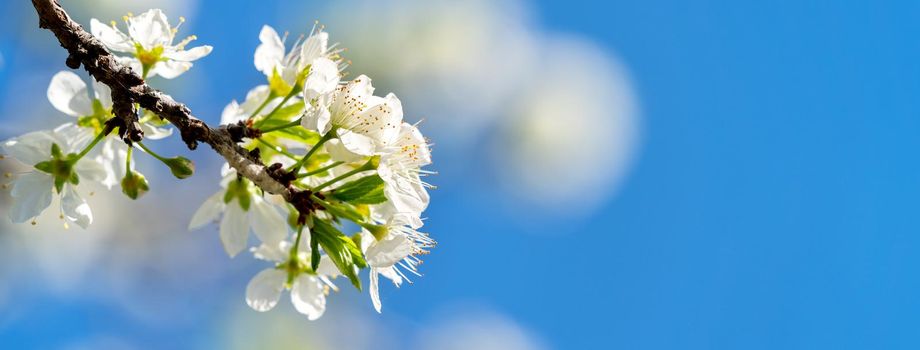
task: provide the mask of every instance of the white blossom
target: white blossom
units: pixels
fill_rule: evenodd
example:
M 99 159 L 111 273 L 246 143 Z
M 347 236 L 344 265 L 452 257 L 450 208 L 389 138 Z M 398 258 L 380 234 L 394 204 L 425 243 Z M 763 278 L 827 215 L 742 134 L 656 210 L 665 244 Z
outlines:
M 259 35 L 260 43 L 254 54 L 254 66 L 267 77 L 272 88 L 272 92 L 279 96 L 287 95 L 296 85 L 301 84 L 304 92 L 304 96 L 309 100 L 333 90 L 340 80 L 338 50 L 328 44 L 328 33 L 322 31 L 322 27 L 314 29 L 305 40 L 295 42 L 290 51 L 286 50 L 284 41 L 271 26 L 264 25 Z
M 381 156 L 378 173 L 385 183 L 384 192 L 388 201 L 376 207 L 376 213 L 382 216 L 382 220 L 386 221 L 394 216 L 398 216 L 415 228 L 423 226 L 419 215 L 427 208 L 430 198 L 426 189 L 429 185 L 421 180 L 421 176 L 429 173 L 420 168 L 431 163 L 431 154 L 427 141 L 416 126 L 406 123 L 402 123 L 399 134 L 393 142 L 386 148 Z
M 368 156 L 373 155 L 393 141 L 399 132 L 403 116 L 401 101 L 392 92 L 385 97 L 373 96 L 374 89 L 369 77 L 362 75 L 338 88 L 331 93 L 320 96 L 316 101 L 310 102 L 301 123 L 304 128 L 325 134 L 334 129 L 340 142 L 330 145 L 341 149 L 329 151 L 334 155 L 338 155 L 344 161 L 348 161 L 352 154 L 358 156 Z
M 363 230 L 362 242 L 366 242 L 363 247 L 367 263 L 370 268 L 370 280 L 369 293 L 375 310 L 381 313 L 381 303 L 379 295 L 379 276 L 381 275 L 391 280 L 395 286 L 399 287 L 404 280 L 411 282 L 400 268 L 420 277 L 417 269 L 421 261 L 417 256 L 427 254 L 429 249 L 436 244 L 429 236 L 410 227 L 409 223 L 399 218 L 394 218 L 383 224 L 384 232 L 379 237 L 367 230 Z
M 2 147 L 3 153 L 27 165 L 35 166 L 55 162 L 53 166 L 46 167 L 47 172 L 36 168 L 18 176 L 13 180 L 11 193 L 12 203 L 9 214 L 11 221 L 17 224 L 33 220 L 50 206 L 55 192 L 60 196 L 60 216 L 66 223 L 74 223 L 85 229 L 93 222 L 93 215 L 89 206 L 79 194 L 80 185 L 105 178 L 105 170 L 95 159 L 84 158 L 65 166 L 66 155 L 78 153 L 87 142 L 85 135 L 74 124 L 65 124 L 53 130 L 32 132 L 3 142 Z M 52 150 L 56 144 L 62 154 L 54 155 Z M 73 183 L 72 177 L 75 173 L 78 183 Z M 56 181 L 63 183 L 56 191 Z
M 89 86 L 75 73 L 68 71 L 60 71 L 53 76 L 47 91 L 47 96 L 52 105 L 61 112 L 77 119 L 78 131 L 83 138 L 90 139 L 103 130 L 105 121 L 113 117 L 112 110 L 111 91 L 109 87 L 92 79 L 92 93 L 89 92 Z M 106 175 L 101 183 L 109 189 L 119 184 L 120 178 L 124 176 L 127 152 L 127 145 L 112 134 L 104 140 L 101 146 L 101 151 L 93 152 L 95 159 L 104 167 Z M 141 126 L 145 139 L 156 140 L 170 136 L 173 132 L 171 128 L 162 128 L 152 123 L 152 120 L 141 120 Z
M 246 98 L 242 104 L 239 103 L 235 100 L 231 101 L 223 110 L 221 116 L 221 125 L 225 125 L 234 124 L 240 121 L 243 121 L 250 117 L 260 106 L 264 102 L 270 98 L 270 89 L 268 85 L 258 85 L 252 89 L 247 93 Z M 271 109 L 277 106 L 281 101 L 276 99 L 267 104 L 263 109 Z
M 190 36 L 174 44 L 175 36 L 184 19 L 180 17 L 180 24 L 175 28 L 171 26 L 165 14 L 160 9 L 153 9 L 136 16 L 129 15 L 124 18 L 128 31 L 127 35 L 117 27 L 114 21 L 109 26 L 95 19 L 91 19 L 91 33 L 98 38 L 112 51 L 130 54 L 132 57 L 123 57 L 122 61 L 130 65 L 136 72 L 140 72 L 145 77 L 161 76 L 167 79 L 172 79 L 189 70 L 193 66 L 192 62 L 206 56 L 212 51 L 212 47 L 207 45 L 186 49 L 187 45 L 197 37 Z
M 264 244 L 252 249 L 255 256 L 260 259 L 278 263 L 277 267 L 264 269 L 253 277 L 248 284 L 246 290 L 246 302 L 253 309 L 260 312 L 269 311 L 277 305 L 283 290 L 289 289 L 291 293 L 291 301 L 297 311 L 307 316 L 308 320 L 316 320 L 322 316 L 326 307 L 326 297 L 329 289 L 338 290 L 331 280 L 340 275 L 331 260 L 326 256 L 321 257 L 319 265 L 316 272 L 302 271 L 297 271 L 292 279 L 292 283 L 288 283 L 290 271 L 286 269 L 290 257 L 288 253 L 293 245 L 286 240 L 274 245 Z M 308 231 L 305 227 L 295 257 L 300 266 L 306 266 L 310 260 L 309 237 Z
M 288 230 L 286 221 L 272 202 L 263 197 L 261 191 L 249 181 L 237 176 L 237 172 L 225 164 L 222 171 L 223 177 L 222 185 L 224 189 L 209 197 L 195 213 L 192 218 L 189 225 L 190 230 L 198 228 L 216 220 L 222 214 L 219 226 L 220 237 L 224 247 L 229 256 L 233 257 L 246 248 L 250 229 L 254 232 L 261 242 L 268 244 L 277 244 L 287 237 Z

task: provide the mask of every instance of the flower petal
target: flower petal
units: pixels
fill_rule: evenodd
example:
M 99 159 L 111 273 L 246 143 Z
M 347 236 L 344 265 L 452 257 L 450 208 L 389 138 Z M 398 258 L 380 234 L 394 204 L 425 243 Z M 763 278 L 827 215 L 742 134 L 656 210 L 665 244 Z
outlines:
M 312 61 L 310 72 L 305 81 L 303 86 L 304 92 L 304 98 L 308 101 L 320 95 L 332 92 L 338 85 L 340 78 L 338 67 L 336 63 L 325 57 L 319 57 Z
M 264 25 L 261 30 L 259 36 L 261 44 L 256 48 L 254 56 L 254 64 L 256 68 L 267 76 L 271 76 L 274 69 L 284 58 L 285 47 L 281 39 L 275 30 L 268 25 Z
M 355 162 L 361 159 L 363 156 L 355 153 L 347 149 L 339 139 L 333 139 L 329 141 L 324 145 L 326 150 L 329 154 L 332 160 L 336 161 L 340 161 L 348 163 Z
M 241 104 L 233 101 L 225 107 L 221 115 L 221 124 L 224 125 L 235 123 L 246 119 L 256 111 L 270 96 L 271 91 L 268 85 L 259 85 L 250 90 L 247 94 L 245 101 Z M 261 111 L 271 111 L 281 102 L 277 99 L 273 98 L 273 100 L 266 104 Z
M 326 276 L 334 278 L 342 275 L 341 273 L 328 255 L 323 255 L 320 260 L 320 263 L 317 269 L 317 274 Z
M 163 57 L 174 60 L 188 62 L 194 61 L 206 56 L 212 52 L 213 48 L 207 45 L 203 45 L 186 50 L 175 51 L 164 53 Z
M 368 264 L 373 267 L 390 267 L 408 256 L 412 253 L 412 245 L 408 238 L 403 235 L 391 234 L 384 239 L 371 244 L 366 253 L 366 259 Z
M 141 129 L 144 133 L 144 138 L 151 140 L 157 140 L 165 138 L 173 134 L 173 129 L 166 127 L 163 128 L 152 125 L 148 123 L 141 123 Z
M 371 268 L 370 275 L 370 280 L 369 293 L 374 307 L 377 312 L 381 314 L 382 305 L 379 296 L 379 280 L 378 273 L 376 268 Z
M 4 153 L 14 158 L 27 165 L 31 166 L 51 158 L 51 145 L 56 141 L 50 131 L 35 131 L 8 140 L 3 143 L 1 148 Z
M 288 231 L 287 220 L 271 205 L 258 196 L 253 196 L 252 201 L 251 212 L 252 228 L 256 235 L 263 243 L 272 244 L 277 244 L 286 238 Z
M 50 135 L 58 145 L 60 145 L 65 153 L 77 153 L 79 152 L 96 136 L 92 129 L 80 127 L 74 123 L 65 123 L 53 129 Z
M 158 75 L 166 79 L 172 79 L 177 77 L 190 69 L 193 65 L 192 63 L 183 61 L 169 60 L 156 63 L 154 67 L 149 74 L 150 77 Z
M 113 105 L 111 98 L 111 90 L 108 86 L 93 79 L 93 87 L 95 99 L 99 100 L 103 108 L 107 110 L 111 109 Z
M 242 209 L 236 200 L 226 204 L 226 209 L 220 224 L 220 236 L 224 247 L 229 256 L 233 257 L 246 248 L 248 236 L 250 228 L 249 217 L 246 212 Z
M 323 315 L 326 305 L 326 300 L 323 286 L 317 278 L 306 274 L 302 274 L 296 278 L 291 290 L 291 299 L 296 310 L 301 313 L 306 315 L 310 321 L 318 319 Z
M 325 55 L 328 50 L 328 33 L 324 32 L 317 32 L 306 39 L 301 47 L 301 62 L 310 62 Z
M 11 221 L 15 223 L 23 223 L 41 214 L 50 205 L 52 200 L 53 179 L 50 175 L 40 172 L 34 171 L 20 176 L 13 181 L 13 187 L 10 194 L 13 198 L 9 214 Z
M 221 118 L 220 125 L 227 125 L 232 124 L 244 119 L 246 117 L 244 112 L 236 100 L 232 100 L 230 103 L 225 106 L 221 114 Z
M 126 65 L 130 67 L 134 73 L 140 75 L 142 72 L 142 65 L 139 60 L 131 56 L 115 56 L 116 61 L 121 64 Z M 148 77 L 152 77 L 152 75 L 148 75 Z
M 256 259 L 277 262 L 283 262 L 288 258 L 288 254 L 291 244 L 286 241 L 279 242 L 281 243 L 271 245 L 263 243 L 257 247 L 250 249 Z
M 276 306 L 280 298 L 281 293 L 284 289 L 284 285 L 287 275 L 284 271 L 271 268 L 262 271 L 255 275 L 248 284 L 246 290 L 246 301 L 249 306 L 256 311 L 263 312 L 268 311 Z
M 384 194 L 389 201 L 384 205 L 392 205 L 391 213 L 413 216 L 419 216 L 427 207 L 430 199 L 428 194 L 417 175 L 410 178 L 395 176 L 380 176 L 384 181 Z M 385 167 L 381 166 L 381 169 Z
M 135 48 L 129 37 L 115 27 L 103 23 L 94 18 L 91 19 L 90 28 L 91 33 L 97 38 L 102 41 L 103 44 L 111 50 L 120 52 L 131 53 L 135 52 Z
M 389 145 L 395 140 L 399 133 L 402 125 L 403 113 L 401 102 L 392 92 L 385 97 L 370 96 L 365 103 L 369 106 L 355 117 L 357 122 L 350 130 L 366 135 L 381 145 Z
M 85 229 L 93 222 L 93 216 L 89 206 L 78 194 L 72 186 L 68 185 L 64 187 L 61 199 L 61 207 L 62 213 L 67 220 L 75 223 L 84 229 Z
M 137 16 L 129 17 L 127 21 L 128 23 L 128 32 L 133 39 L 142 45 L 145 49 L 150 50 L 158 46 L 165 46 L 171 43 L 172 39 L 172 30 L 165 14 L 159 9 L 151 9 Z
M 82 182 L 86 180 L 102 182 L 107 178 L 107 171 L 104 165 L 95 158 L 83 158 L 75 164 L 74 169 Z
M 396 287 L 399 287 L 403 281 L 402 277 L 397 271 L 395 266 L 384 268 L 375 268 L 380 275 L 385 277 L 391 280 Z
M 224 191 L 219 191 L 207 199 L 197 210 L 193 215 L 188 226 L 188 230 L 193 230 L 203 226 L 215 220 L 225 209 L 226 205 L 223 201 Z
M 373 139 L 365 135 L 347 130 L 340 130 L 338 133 L 343 146 L 349 151 L 356 154 L 364 156 L 369 156 L 375 154 L 376 145 Z
M 330 125 L 331 114 L 328 108 L 326 108 L 322 102 L 315 106 L 308 104 L 303 117 L 301 120 L 301 126 L 306 129 L 319 132 L 324 134 L 329 131 Z
M 53 76 L 47 91 L 47 96 L 52 105 L 60 111 L 68 115 L 76 117 L 93 115 L 92 103 L 89 97 L 87 85 L 79 76 L 72 72 L 68 71 L 61 71 Z

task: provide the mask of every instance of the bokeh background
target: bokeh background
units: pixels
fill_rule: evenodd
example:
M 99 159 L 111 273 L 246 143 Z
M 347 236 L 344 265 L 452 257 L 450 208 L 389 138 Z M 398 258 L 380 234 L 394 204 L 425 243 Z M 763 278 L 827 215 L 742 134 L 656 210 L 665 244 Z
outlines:
M 352 61 L 351 74 L 369 74 L 380 92 L 393 91 L 402 98 L 408 121 L 417 121 L 435 144 L 432 202 L 425 227 L 439 242 L 413 285 L 381 290 L 385 313 L 376 315 L 366 295 L 347 287 L 331 296 L 326 316 L 313 323 L 296 314 L 285 299 L 272 313 L 253 313 L 244 303 L 245 283 L 265 264 L 244 255 L 230 260 L 222 251 L 215 226 L 188 233 L 185 226 L 196 207 L 215 190 L 221 160 L 207 149 L 191 153 L 199 168 L 195 177 L 179 182 L 150 158 L 137 157 L 154 190 L 136 203 L 116 192 L 97 191 L 90 200 L 97 220 L 90 230 L 64 229 L 52 212 L 35 226 L 0 223 L 0 348 L 23 349 L 262 349 L 266 348 L 349 349 L 917 349 L 920 345 L 919 221 L 920 195 L 920 63 L 920 4 L 909 2 L 864 3 L 716 1 L 591 2 L 587 1 L 373 1 L 69 0 L 63 5 L 84 25 L 93 17 L 106 21 L 155 7 L 188 19 L 180 31 L 216 48 L 178 80 L 151 82 L 187 104 L 205 121 L 215 124 L 224 105 L 264 79 L 251 63 L 261 25 L 268 24 L 295 37 L 320 20 Z M 37 17 L 27 1 L 3 1 L 0 10 L 0 139 L 69 121 L 49 105 L 44 94 L 52 74 L 64 68 L 65 53 L 48 32 L 37 29 Z M 152 145 L 163 154 L 188 154 L 175 136 Z M 0 162 L 3 172 L 21 169 L 8 160 Z M 0 206 L 4 216 L 10 197 L 2 192 Z

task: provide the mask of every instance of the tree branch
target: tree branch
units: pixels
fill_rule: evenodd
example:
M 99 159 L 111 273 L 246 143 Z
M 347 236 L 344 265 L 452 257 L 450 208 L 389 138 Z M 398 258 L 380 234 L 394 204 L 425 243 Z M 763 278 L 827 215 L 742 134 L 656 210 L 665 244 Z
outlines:
M 297 202 L 298 192 L 273 178 L 259 158 L 238 145 L 239 137 L 234 138 L 226 125 L 214 129 L 193 116 L 189 108 L 150 86 L 127 66 L 119 63 L 98 39 L 83 29 L 81 25 L 71 19 L 67 13 L 56 0 L 31 0 L 39 16 L 39 27 L 50 30 L 69 54 L 65 64 L 72 69 L 78 69 L 81 65 L 98 81 L 110 87 L 112 92 L 114 118 L 109 121 L 111 127 L 119 127 L 119 135 L 128 143 L 140 141 L 143 135 L 137 122 L 137 113 L 134 107 L 134 102 L 173 124 L 180 132 L 182 139 L 190 149 L 195 150 L 199 142 L 207 143 L 228 162 L 231 167 L 237 170 L 238 174 L 250 180 L 265 192 L 281 195 L 286 201 Z

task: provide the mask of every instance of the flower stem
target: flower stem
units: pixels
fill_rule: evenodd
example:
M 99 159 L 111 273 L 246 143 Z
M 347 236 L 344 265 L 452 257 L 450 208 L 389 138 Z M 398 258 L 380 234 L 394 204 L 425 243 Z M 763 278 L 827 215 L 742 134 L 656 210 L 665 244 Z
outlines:
M 302 159 L 295 164 L 290 167 L 289 171 L 293 170 L 295 177 L 300 169 L 306 162 L 319 148 L 323 144 L 333 138 L 336 133 L 336 129 L 334 127 L 321 137 L 321 138 L 308 152 Z
M 286 102 L 300 92 L 299 89 L 293 88 L 289 94 L 284 97 L 282 101 L 261 120 L 255 123 L 255 127 L 257 128 L 262 125 L 274 115 L 279 110 L 283 107 Z
M 251 119 L 253 118 L 267 106 L 273 99 L 277 97 L 273 92 L 270 92 L 265 101 L 258 106 L 256 110 L 253 111 L 247 119 Z
M 300 240 L 302 236 L 304 225 L 300 225 L 296 236 L 295 241 L 290 251 L 290 257 L 292 260 L 296 258 Z
M 344 179 L 356 174 L 362 172 L 376 169 L 377 163 L 379 160 L 374 159 L 377 157 L 372 157 L 372 159 L 367 162 L 363 165 L 317 186 L 312 189 L 314 193 L 318 192 L 324 188 L 337 182 Z
M 344 163 L 343 161 L 338 161 L 331 164 L 315 170 L 305 173 L 298 175 L 297 174 L 297 178 L 302 178 L 310 176 L 316 174 L 321 173 Z
M 269 147 L 283 155 L 287 157 L 296 161 L 300 160 L 297 156 L 273 144 L 266 141 L 261 138 L 257 138 L 256 140 L 268 147 Z
M 260 129 L 260 130 L 263 134 L 271 132 L 288 128 L 298 126 L 300 125 L 302 118 L 299 118 L 289 123 L 269 128 L 264 129 Z
M 126 173 L 130 173 L 131 171 L 131 165 L 130 167 L 131 162 L 133 147 L 129 146 L 127 151 L 126 158 Z
M 97 145 L 107 134 L 106 130 L 104 129 L 100 133 L 96 135 L 95 139 L 88 145 L 79 153 L 74 161 L 74 164 L 83 157 Z
M 137 143 L 144 151 L 162 162 L 166 162 L 167 160 L 150 149 L 145 145 L 141 142 L 137 142 Z

